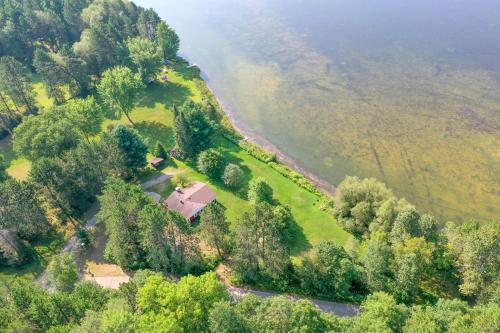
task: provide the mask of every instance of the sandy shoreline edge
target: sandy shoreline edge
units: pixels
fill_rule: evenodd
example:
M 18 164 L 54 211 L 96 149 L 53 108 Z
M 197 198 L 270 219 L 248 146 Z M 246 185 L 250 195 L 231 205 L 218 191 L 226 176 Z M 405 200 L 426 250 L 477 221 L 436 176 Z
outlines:
M 266 151 L 275 154 L 279 162 L 291 168 L 295 171 L 303 175 L 317 186 L 323 192 L 328 195 L 332 195 L 336 192 L 336 187 L 328 181 L 309 171 L 297 161 L 285 153 L 270 141 L 258 134 L 241 126 L 232 109 L 226 105 L 224 103 L 217 95 L 209 84 L 210 80 L 210 76 L 199 66 L 191 62 L 188 56 L 184 54 L 179 56 L 192 65 L 197 66 L 200 70 L 200 78 L 217 102 L 220 108 L 228 118 L 233 128 L 249 141 L 257 145 Z

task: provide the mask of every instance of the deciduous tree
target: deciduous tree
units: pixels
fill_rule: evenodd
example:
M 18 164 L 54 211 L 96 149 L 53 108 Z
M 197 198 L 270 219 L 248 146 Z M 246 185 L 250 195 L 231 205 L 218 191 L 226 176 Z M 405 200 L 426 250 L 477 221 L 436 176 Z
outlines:
M 131 124 L 134 124 L 130 117 L 130 114 L 137 102 L 140 92 L 144 89 L 144 85 L 139 74 L 134 74 L 128 67 L 118 66 L 105 71 L 100 82 L 97 86 L 97 91 L 104 102 L 109 108 L 115 112 L 116 118 L 125 115 Z
M 48 267 L 49 276 L 52 283 L 58 291 L 72 291 L 78 279 L 78 272 L 76 263 L 74 258 L 71 253 L 66 253 L 54 257 Z
M 161 58 L 161 51 L 158 47 L 152 40 L 142 37 L 135 37 L 127 41 L 127 45 L 129 52 L 130 57 L 133 63 L 137 69 L 143 81 L 147 82 L 150 79 L 158 72 L 162 65 Z
M 214 149 L 208 149 L 208 150 L 201 152 L 198 157 L 197 162 L 198 169 L 204 174 L 208 176 L 213 179 L 220 179 L 220 178 L 224 171 L 225 167 L 227 163 L 226 161 L 220 152 Z
M 262 177 L 258 177 L 251 180 L 249 184 L 248 198 L 253 204 L 257 204 L 263 202 L 272 203 L 273 199 L 273 191 L 271 187 Z
M 237 189 L 241 188 L 243 186 L 244 178 L 244 174 L 240 167 L 238 165 L 232 164 L 228 164 L 225 169 L 223 174 L 222 179 L 225 185 L 232 188 Z
M 460 291 L 465 295 L 486 303 L 490 299 L 498 300 L 500 285 L 498 281 L 498 273 L 500 270 L 500 221 L 482 224 L 471 221 L 459 226 L 451 224 L 447 226 L 447 233 L 455 258 L 455 265 L 459 268 L 461 282 L 460 285 Z
M 179 49 L 180 40 L 178 36 L 175 31 L 164 22 L 162 21 L 157 25 L 156 30 L 157 40 L 163 53 L 163 57 L 166 59 L 168 58 L 172 58 L 176 56 Z
M 358 177 L 348 177 L 338 186 L 335 197 L 334 206 L 334 215 L 343 228 L 358 237 L 367 236 L 370 224 L 374 221 L 378 210 L 386 200 L 392 197 L 392 192 L 382 183 L 373 178 L 360 180 Z

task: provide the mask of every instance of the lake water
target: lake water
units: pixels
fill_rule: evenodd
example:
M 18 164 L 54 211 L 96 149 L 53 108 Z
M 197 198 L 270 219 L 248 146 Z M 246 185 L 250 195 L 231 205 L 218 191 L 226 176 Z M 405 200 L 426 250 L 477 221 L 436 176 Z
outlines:
M 181 52 L 206 73 L 211 88 L 230 112 L 237 126 L 254 136 L 266 139 L 306 170 L 333 184 L 338 184 L 346 175 L 373 176 L 387 183 L 397 195 L 405 197 L 423 211 L 433 213 L 444 219 L 462 220 L 473 217 L 481 221 L 500 218 L 500 1 L 496 0 L 164 0 L 134 0 L 141 6 L 152 7 L 178 31 L 182 41 Z

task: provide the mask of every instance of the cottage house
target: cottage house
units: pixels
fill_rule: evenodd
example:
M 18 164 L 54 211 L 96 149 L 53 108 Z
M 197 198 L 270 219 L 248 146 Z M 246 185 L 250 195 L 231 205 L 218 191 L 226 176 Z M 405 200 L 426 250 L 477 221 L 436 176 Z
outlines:
M 216 200 L 216 196 L 215 192 L 202 182 L 195 182 L 185 188 L 178 188 L 163 202 L 166 208 L 177 212 L 183 216 L 188 220 L 192 222 L 197 218 L 208 204 Z

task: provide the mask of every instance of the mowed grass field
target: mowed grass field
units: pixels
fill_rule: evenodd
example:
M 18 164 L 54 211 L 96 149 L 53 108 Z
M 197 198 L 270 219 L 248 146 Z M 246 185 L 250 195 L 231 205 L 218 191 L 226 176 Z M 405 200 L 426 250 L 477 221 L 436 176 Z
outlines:
M 253 177 L 263 177 L 272 187 L 276 198 L 281 204 L 288 205 L 292 212 L 295 222 L 292 228 L 292 237 L 290 243 L 292 255 L 299 255 L 321 241 L 329 240 L 343 246 L 350 235 L 337 226 L 332 215 L 319 209 L 319 197 L 305 190 L 264 163 L 256 159 L 237 146 L 221 137 L 217 137 L 214 143 L 214 147 L 218 148 L 229 162 L 238 164 L 244 172 L 247 184 Z M 203 94 L 198 87 L 201 82 L 196 82 L 189 70 L 184 64 L 177 64 L 175 69 L 169 68 L 167 74 L 169 78 L 168 82 L 157 82 L 148 86 L 131 116 L 136 128 L 146 140 L 151 151 L 158 141 L 170 148 L 174 146 L 173 131 L 173 118 L 172 105 L 180 105 L 188 99 L 198 102 L 202 102 Z M 159 170 L 148 169 L 142 178 L 147 178 L 159 172 L 175 174 L 183 174 L 191 181 L 198 180 L 206 182 L 216 191 L 218 200 L 227 208 L 227 215 L 233 227 L 238 223 L 240 217 L 244 211 L 249 209 L 250 205 L 246 198 L 246 188 L 236 192 L 227 188 L 219 181 L 210 180 L 204 175 L 197 171 L 195 165 L 191 165 L 181 161 L 170 160 Z M 7 156 L 6 160 L 10 163 L 8 171 L 11 176 L 21 179 L 25 178 L 29 171 L 29 162 L 13 153 L 10 143 L 4 142 L 0 147 L 0 152 Z M 164 197 L 169 195 L 175 186 L 170 181 L 153 189 Z M 37 85 L 37 94 L 41 101 L 41 105 L 50 106 L 50 100 L 46 98 L 41 87 Z M 104 131 L 109 125 L 121 123 L 128 124 L 126 117 L 120 119 L 106 120 L 102 127 Z

